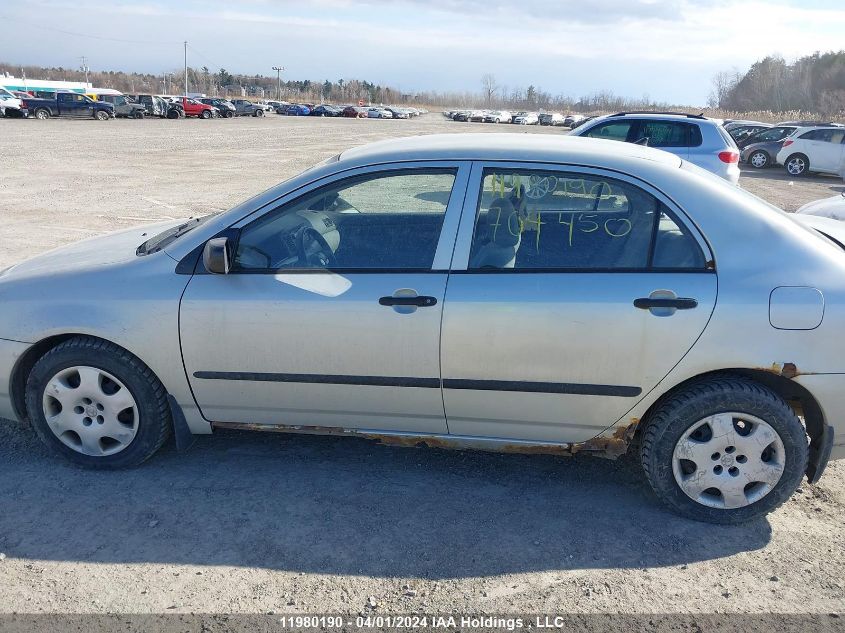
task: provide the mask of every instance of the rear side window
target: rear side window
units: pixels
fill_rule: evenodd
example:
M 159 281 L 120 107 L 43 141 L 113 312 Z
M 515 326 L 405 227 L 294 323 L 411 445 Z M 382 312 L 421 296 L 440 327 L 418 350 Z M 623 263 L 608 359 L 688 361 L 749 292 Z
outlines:
M 628 140 L 632 125 L 632 121 L 612 121 L 598 124 L 586 132 L 583 136 L 594 138 L 599 138 L 611 140 L 624 141 Z
M 657 198 L 630 183 L 600 176 L 568 172 L 485 169 L 468 268 L 476 270 L 512 269 L 517 270 L 596 270 L 705 269 L 705 258 L 696 240 Z
M 684 122 L 666 121 L 641 121 L 637 140 L 648 139 L 648 146 L 655 147 L 686 147 L 699 146 L 702 140 L 700 132 L 696 126 Z

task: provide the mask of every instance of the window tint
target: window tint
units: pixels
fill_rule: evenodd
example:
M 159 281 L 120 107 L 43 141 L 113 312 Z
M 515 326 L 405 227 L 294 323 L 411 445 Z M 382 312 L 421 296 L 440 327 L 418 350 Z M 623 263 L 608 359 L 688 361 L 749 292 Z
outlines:
M 650 194 L 628 183 L 609 178 L 574 173 L 522 170 L 515 171 L 485 170 L 469 262 L 469 269 L 646 269 L 651 267 L 652 242 L 658 245 L 654 266 L 664 268 L 704 268 L 704 257 L 697 243 L 672 217 L 663 204 Z
M 599 124 L 587 131 L 584 135 L 588 137 L 622 141 L 626 141 L 632 125 L 631 121 L 613 121 Z
M 637 140 L 648 138 L 648 145 L 652 147 L 686 147 L 690 146 L 690 138 L 691 128 L 696 127 L 686 123 L 667 121 L 642 121 L 637 136 Z
M 776 128 L 772 128 L 755 136 L 755 141 L 763 142 L 766 141 L 778 141 L 783 139 L 794 131 L 794 128 L 788 128 L 778 127 Z
M 236 251 L 235 269 L 269 271 L 306 268 L 411 270 L 431 268 L 455 177 L 455 170 L 429 169 L 386 172 L 343 180 L 321 188 L 270 212 L 243 229 Z

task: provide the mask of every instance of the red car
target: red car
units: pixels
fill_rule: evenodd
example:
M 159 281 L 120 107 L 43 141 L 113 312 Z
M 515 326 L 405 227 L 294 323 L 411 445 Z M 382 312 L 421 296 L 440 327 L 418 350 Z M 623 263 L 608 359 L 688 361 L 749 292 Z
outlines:
M 342 112 L 342 117 L 357 118 L 367 118 L 368 114 L 366 109 L 361 107 L 353 106 L 347 106 Z
M 181 101 L 186 117 L 198 117 L 204 119 L 211 119 L 214 115 L 214 107 L 200 102 L 190 98 L 183 97 Z

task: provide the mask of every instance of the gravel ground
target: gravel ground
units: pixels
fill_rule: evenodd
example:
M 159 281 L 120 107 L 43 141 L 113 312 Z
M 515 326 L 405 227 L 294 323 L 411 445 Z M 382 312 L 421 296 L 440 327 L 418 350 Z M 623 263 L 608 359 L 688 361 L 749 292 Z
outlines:
M 27 426 L 2 420 L 0 427 L 0 558 L 0 613 L 166 613 L 439 612 L 796 613 L 843 612 L 845 597 L 845 462 L 834 463 L 818 486 L 805 485 L 789 503 L 766 519 L 736 528 L 704 525 L 678 518 L 658 505 L 633 459 L 562 458 L 389 448 L 354 439 L 226 432 L 200 438 L 190 452 L 178 455 L 171 444 L 140 469 L 112 473 L 86 472 L 49 457 Z M 393 136 L 450 131 L 498 131 L 562 134 L 556 129 L 452 123 L 434 114 L 411 121 L 309 119 L 276 117 L 211 121 L 0 121 L 0 267 L 81 238 L 145 222 L 223 209 L 347 147 Z M 787 209 L 842 190 L 840 180 L 820 177 L 791 182 L 774 170 L 743 174 L 742 186 Z

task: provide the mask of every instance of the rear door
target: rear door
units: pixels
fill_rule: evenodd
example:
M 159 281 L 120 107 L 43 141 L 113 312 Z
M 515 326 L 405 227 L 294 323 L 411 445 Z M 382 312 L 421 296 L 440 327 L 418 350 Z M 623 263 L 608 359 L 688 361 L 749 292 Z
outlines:
M 690 158 L 690 146 L 701 146 L 702 140 L 698 127 L 683 121 L 675 121 L 640 119 L 638 123 L 635 142 L 640 142 L 648 146 L 671 152 L 686 160 Z
M 618 421 L 681 360 L 705 328 L 716 301 L 716 275 L 702 239 L 687 226 L 682 213 L 656 191 L 623 176 L 589 168 L 486 163 L 474 165 L 444 308 L 441 358 L 446 415 L 451 434 L 540 441 L 579 442 L 592 438 Z
M 213 422 L 308 426 L 435 433 L 447 432 L 440 383 L 440 329 L 445 288 L 470 166 L 456 163 L 409 163 L 352 171 L 284 199 L 233 227 L 237 242 L 233 271 L 226 275 L 194 274 L 181 302 L 180 323 L 184 360 L 192 389 L 203 415 Z

